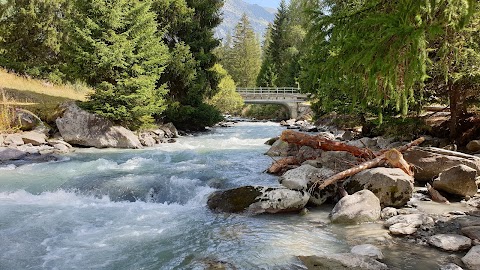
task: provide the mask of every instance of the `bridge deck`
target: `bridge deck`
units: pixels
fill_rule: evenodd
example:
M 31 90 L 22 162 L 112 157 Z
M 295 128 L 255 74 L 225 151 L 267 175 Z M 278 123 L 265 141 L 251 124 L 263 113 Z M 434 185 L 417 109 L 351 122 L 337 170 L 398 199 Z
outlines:
M 261 101 L 273 101 L 296 102 L 303 102 L 307 100 L 307 96 L 300 93 L 298 88 L 288 87 L 277 87 L 273 88 L 259 87 L 257 88 L 237 88 L 237 92 L 247 101 L 254 101 L 252 100 Z

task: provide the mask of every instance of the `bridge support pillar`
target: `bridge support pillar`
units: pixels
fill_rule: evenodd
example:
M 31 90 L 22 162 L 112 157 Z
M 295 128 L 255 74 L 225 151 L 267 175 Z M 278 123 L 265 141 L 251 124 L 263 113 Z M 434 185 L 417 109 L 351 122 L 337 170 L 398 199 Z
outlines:
M 293 119 L 297 119 L 298 117 L 298 103 L 287 103 L 288 111 L 289 109 L 290 118 Z

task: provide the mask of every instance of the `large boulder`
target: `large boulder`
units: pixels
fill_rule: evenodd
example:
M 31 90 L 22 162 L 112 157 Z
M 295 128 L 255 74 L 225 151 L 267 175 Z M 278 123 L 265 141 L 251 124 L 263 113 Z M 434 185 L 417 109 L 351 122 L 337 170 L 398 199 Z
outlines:
M 38 126 L 43 124 L 39 117 L 34 114 L 33 113 L 26 110 L 19 109 L 15 111 L 14 123 L 13 124 L 21 130 L 24 131 L 29 131 L 34 129 Z
M 279 139 L 274 143 L 273 144 L 271 148 L 266 152 L 266 155 L 273 157 L 277 156 L 281 156 L 284 157 L 289 156 L 296 155 L 299 149 L 298 145 L 288 143 Z
M 302 210 L 308 202 L 310 195 L 304 191 L 297 191 L 284 188 L 279 188 L 255 186 L 246 186 L 233 189 L 213 192 L 209 197 L 207 204 L 212 211 L 219 212 L 235 213 L 244 212 L 255 214 L 265 213 L 296 212 Z
M 174 124 L 169 122 L 169 123 L 164 124 L 159 126 L 159 129 L 163 131 L 164 131 L 164 136 L 168 138 L 178 138 L 179 136 L 179 134 L 177 128 L 173 125 Z
M 462 261 L 469 270 L 476 270 L 480 269 L 480 245 L 478 245 L 473 247 L 472 247 L 466 255 L 461 259 Z
M 319 163 L 321 163 L 323 167 L 331 169 L 337 172 L 343 171 L 348 169 L 350 168 L 358 162 L 358 159 L 350 153 L 345 151 L 324 151 L 319 159 L 318 158 Z
M 463 227 L 461 230 L 462 234 L 468 237 L 473 240 L 479 240 L 480 242 L 480 226 L 469 226 L 467 227 Z
M 23 158 L 28 154 L 25 152 L 17 149 L 4 147 L 0 147 L 0 161 L 14 160 L 18 160 Z
M 279 179 L 280 184 L 290 189 L 299 190 L 307 190 L 310 194 L 310 198 L 309 203 L 316 206 L 322 205 L 324 203 L 330 198 L 334 197 L 337 193 L 337 185 L 330 185 L 324 189 L 320 190 L 317 185 L 313 186 L 317 180 L 320 183 L 325 179 L 333 175 L 334 171 L 327 168 L 317 168 L 310 165 L 306 164 L 296 168 L 288 171 L 282 176 Z
M 61 135 L 65 141 L 71 144 L 99 148 L 143 148 L 137 136 L 132 131 L 120 126 L 114 126 L 112 122 L 102 117 L 85 111 L 80 108 L 74 103 L 62 104 L 62 108 L 64 111 L 63 116 L 57 119 L 56 122 L 58 128 Z
M 375 195 L 375 194 L 368 190 L 362 190 L 352 195 L 348 195 L 342 198 L 335 206 L 330 215 L 332 222 L 337 223 L 358 224 L 356 223 L 371 222 L 376 221 L 380 219 L 381 208 L 379 199 Z
M 351 194 L 364 189 L 367 189 L 373 192 L 380 200 L 381 205 L 384 207 L 400 207 L 404 205 L 412 198 L 414 190 L 413 181 L 413 177 L 406 174 L 403 170 L 396 168 L 387 168 L 380 167 L 366 170 L 365 170 L 353 176 L 352 178 L 345 182 L 344 187 L 347 192 Z
M 388 269 L 388 266 L 369 257 L 356 254 L 348 253 L 343 253 L 341 254 L 336 254 L 316 256 L 299 256 L 299 258 L 309 270 L 348 270 L 352 269 L 359 270 L 381 270 Z
M 453 194 L 463 196 L 474 196 L 477 192 L 478 188 L 476 182 L 477 171 L 465 165 L 457 165 L 439 174 L 438 178 L 434 180 L 433 185 L 435 189 L 447 192 Z
M 415 147 L 404 153 L 404 159 L 409 163 L 413 165 L 415 173 L 415 180 L 422 181 L 430 181 L 449 168 L 459 165 L 465 165 L 477 171 L 477 173 L 480 172 L 480 158 L 474 156 L 432 147 Z
M 471 247 L 472 243 L 471 239 L 467 237 L 461 235 L 453 234 L 439 234 L 431 236 L 428 239 L 428 243 L 431 245 L 447 251 L 456 251 L 468 249 Z

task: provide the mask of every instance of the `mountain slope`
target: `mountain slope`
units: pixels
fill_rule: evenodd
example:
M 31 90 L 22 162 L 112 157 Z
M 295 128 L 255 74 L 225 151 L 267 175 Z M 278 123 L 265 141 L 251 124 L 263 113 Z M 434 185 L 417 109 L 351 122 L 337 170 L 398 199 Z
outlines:
M 274 18 L 274 13 L 276 10 L 259 6 L 260 5 L 246 3 L 242 0 L 226 0 L 223 8 L 222 9 L 223 17 L 223 21 L 221 25 L 217 27 L 216 32 L 216 36 L 221 39 L 225 40 L 228 35 L 233 35 L 235 30 L 236 25 L 240 19 L 243 13 L 246 13 L 255 32 L 260 38 L 262 40 L 267 28 L 268 24 L 273 22 Z

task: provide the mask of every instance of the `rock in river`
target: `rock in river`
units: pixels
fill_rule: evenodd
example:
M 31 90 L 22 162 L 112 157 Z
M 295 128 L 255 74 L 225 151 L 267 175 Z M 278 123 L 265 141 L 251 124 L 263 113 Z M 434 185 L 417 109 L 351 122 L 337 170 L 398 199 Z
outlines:
M 346 270 L 350 269 L 365 270 L 379 270 L 388 269 L 388 266 L 369 257 L 356 254 L 348 253 L 343 253 L 341 254 L 336 254 L 316 256 L 299 256 L 299 258 L 309 270 Z
M 237 213 L 244 212 L 255 214 L 265 213 L 296 212 L 302 210 L 307 203 L 310 197 L 308 193 L 304 191 L 297 191 L 284 188 L 255 186 L 246 186 L 227 190 L 217 191 L 209 196 L 207 204 L 210 209 L 217 212 Z
M 381 208 L 379 199 L 372 192 L 368 190 L 362 190 L 352 195 L 348 195 L 342 198 L 335 206 L 331 213 L 331 218 L 332 222 L 339 223 L 355 224 L 358 223 L 377 221 L 380 217 Z
M 480 269 L 480 246 L 475 246 L 470 249 L 470 250 L 462 259 L 462 261 L 468 269 L 472 270 L 476 270 Z
M 344 186 L 346 191 L 351 194 L 364 189 L 367 189 L 373 192 L 380 200 L 381 205 L 384 207 L 400 207 L 406 204 L 411 199 L 414 190 L 413 181 L 413 177 L 406 174 L 403 170 L 396 168 L 387 168 L 380 167 L 366 170 L 365 170 L 355 175 L 349 180 L 345 182 Z
M 428 243 L 431 245 L 447 251 L 455 251 L 467 249 L 471 247 L 472 243 L 471 239 L 467 237 L 455 234 L 438 234 L 432 236 L 428 238 Z
M 477 171 L 465 165 L 459 165 L 448 169 L 441 173 L 438 178 L 434 180 L 433 185 L 435 189 L 462 196 L 474 196 L 477 192 L 478 187 L 475 181 L 477 175 Z

